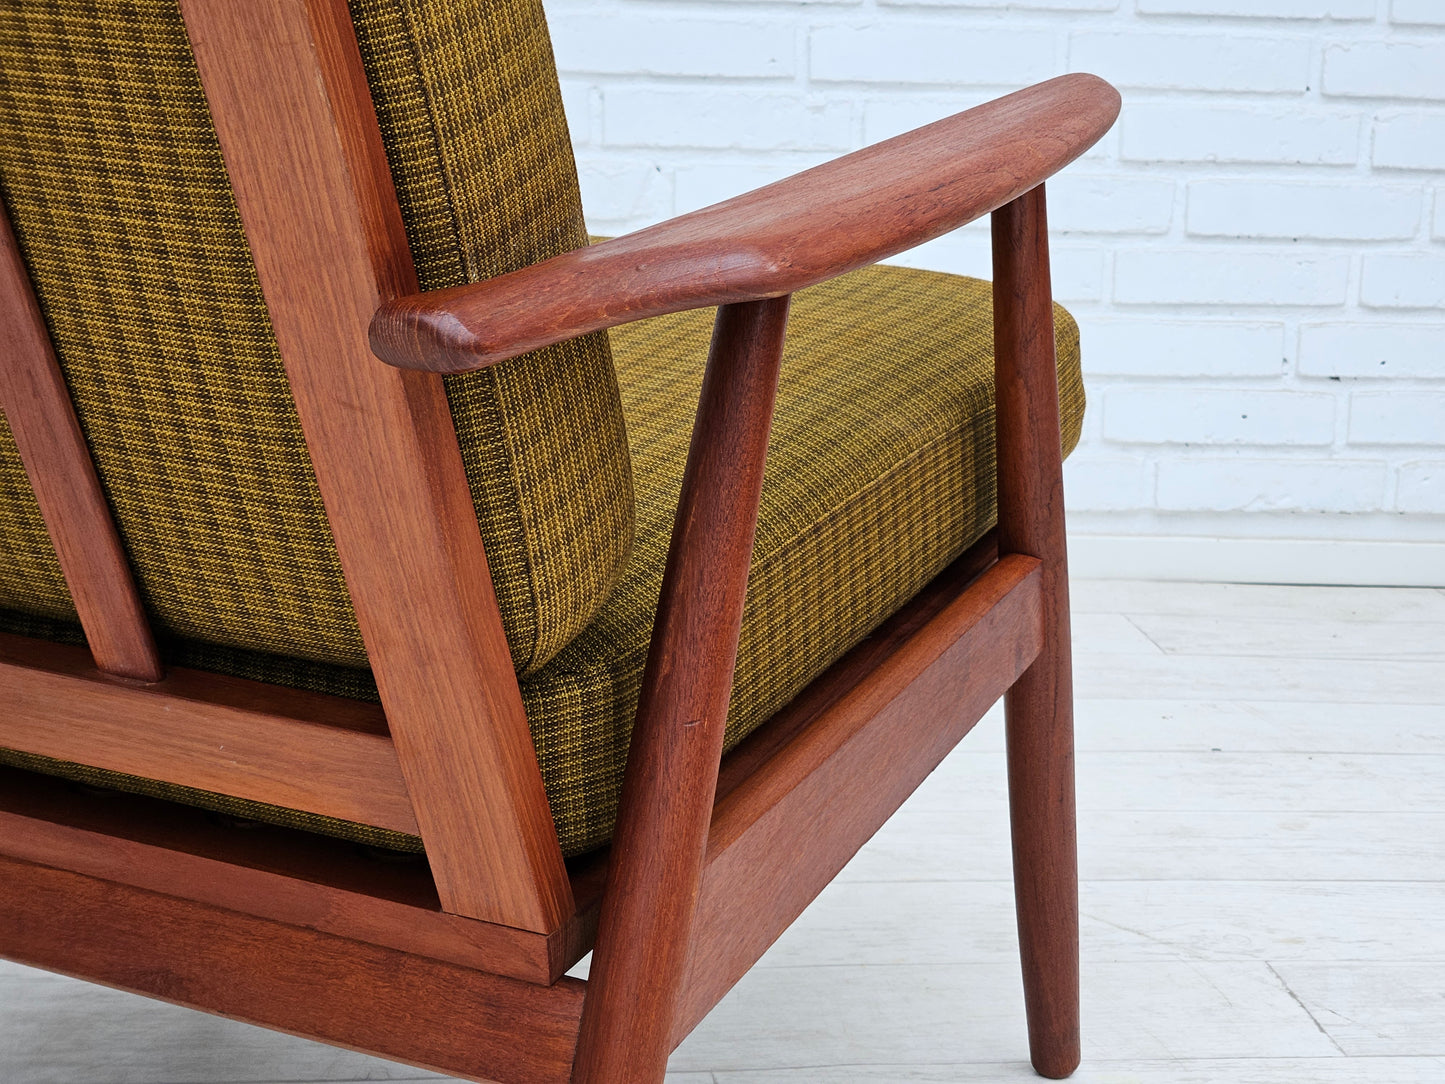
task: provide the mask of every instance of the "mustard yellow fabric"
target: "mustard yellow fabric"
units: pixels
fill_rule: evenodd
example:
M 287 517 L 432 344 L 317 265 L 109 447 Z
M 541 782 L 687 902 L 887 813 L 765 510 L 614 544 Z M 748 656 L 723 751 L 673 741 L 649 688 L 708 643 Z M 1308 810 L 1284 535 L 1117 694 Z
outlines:
M 727 727 L 728 749 L 779 709 L 991 527 L 995 518 L 991 288 L 980 280 L 879 266 L 801 292 L 793 299 Z M 631 446 L 637 504 L 634 554 L 623 577 L 588 629 L 522 688 L 555 820 L 568 854 L 602 843 L 610 833 L 711 330 L 713 312 L 700 310 L 613 329 L 612 340 Z M 1084 408 L 1077 325 L 1061 307 L 1055 307 L 1064 449 L 1071 452 L 1079 437 Z
M 0 6 L 0 183 L 97 466 L 159 633 L 180 641 L 363 668 L 366 658 L 176 0 L 10 0 Z M 540 0 L 353 0 L 354 17 L 421 282 L 432 289 L 490 276 L 586 243 L 574 168 Z M 606 338 L 599 334 L 447 382 L 447 391 L 515 665 L 523 673 L 538 669 L 586 625 L 627 562 L 633 510 L 622 413 Z M 61 618 L 74 613 L 8 433 L 0 438 L 0 606 Z
M 874 268 L 801 292 L 793 302 L 728 725 L 730 748 L 869 632 L 994 523 L 991 289 L 978 280 L 896 268 Z M 589 627 L 545 666 L 522 681 L 523 695 L 559 836 L 568 855 L 591 849 L 609 835 L 711 328 L 711 311 L 656 318 L 611 332 L 634 469 L 636 532 L 631 561 Z M 349 695 L 375 697 L 365 672 L 234 652 L 214 651 L 187 664 Z M 1062 308 L 1055 308 L 1064 450 L 1076 444 L 1084 411 L 1077 325 Z M 302 818 L 297 823 L 343 836 L 352 828 Z M 274 813 L 231 804 L 228 813 L 274 820 Z M 382 846 L 415 847 L 416 841 L 394 836 Z

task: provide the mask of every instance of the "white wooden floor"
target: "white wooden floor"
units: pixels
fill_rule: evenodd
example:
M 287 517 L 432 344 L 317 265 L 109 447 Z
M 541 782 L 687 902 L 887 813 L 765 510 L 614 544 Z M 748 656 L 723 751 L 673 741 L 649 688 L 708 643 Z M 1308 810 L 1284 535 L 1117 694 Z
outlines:
M 1076 1081 L 1165 1084 L 1434 1084 L 1445 1075 L 1445 591 L 1088 582 L 1075 584 L 1086 1060 Z M 1001 719 L 994 713 L 955 753 L 672 1058 L 674 1084 L 753 1084 L 1029 1081 L 1006 844 Z M 15 1084 L 205 1084 L 438 1079 L 428 1074 L 11 965 L 0 965 L 0 1082 Z

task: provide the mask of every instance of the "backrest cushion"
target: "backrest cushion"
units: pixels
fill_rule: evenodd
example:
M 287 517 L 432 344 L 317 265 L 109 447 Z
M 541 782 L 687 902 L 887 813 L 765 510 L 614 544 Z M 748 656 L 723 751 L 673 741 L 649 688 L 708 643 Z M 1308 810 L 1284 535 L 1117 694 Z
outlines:
M 366 658 L 176 0 L 13 0 L 0 6 L 0 182 L 81 420 L 149 608 L 166 636 L 364 667 Z M 540 0 L 352 0 L 352 11 L 421 284 L 427 290 L 490 277 L 586 243 L 574 166 Z M 585 625 L 627 560 L 632 530 L 631 480 L 619 398 L 605 335 L 594 335 L 448 381 L 447 392 L 515 664 L 524 673 L 543 665 Z M 0 607 L 63 618 L 74 614 L 10 435 L 0 426 Z

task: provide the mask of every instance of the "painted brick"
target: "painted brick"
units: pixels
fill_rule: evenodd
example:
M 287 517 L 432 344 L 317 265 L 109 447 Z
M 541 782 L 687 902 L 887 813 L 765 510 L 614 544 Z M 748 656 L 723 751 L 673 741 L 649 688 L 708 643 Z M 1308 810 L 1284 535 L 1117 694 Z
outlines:
M 1132 102 L 1122 116 L 1121 157 L 1133 161 L 1268 163 L 1314 165 L 1352 165 L 1358 156 L 1361 121 L 1357 115 L 1319 113 L 1296 107 L 1248 106 L 1171 100 L 1167 102 Z
M 571 80 L 561 80 L 562 99 L 573 146 L 583 146 L 589 143 L 592 135 L 593 89 L 588 83 Z
M 742 90 L 660 87 L 656 88 L 608 88 L 604 95 L 604 141 L 611 146 L 734 148 L 765 151 L 831 149 L 845 152 L 852 144 L 852 104 L 846 101 L 801 100 L 789 95 Z
M 877 142 L 1064 70 L 1092 68 L 1124 85 L 1126 104 L 1117 128 L 1049 185 L 1055 294 L 1081 321 L 1092 408 L 1083 445 L 1068 468 L 1070 508 L 1084 510 L 1087 530 L 1163 533 L 1185 530 L 1256 536 L 1288 512 L 1315 512 L 1302 529 L 1349 538 L 1379 530 L 1381 513 L 1440 516 L 1445 437 L 1427 397 L 1445 393 L 1445 112 L 1445 0 L 548 0 L 590 224 L 599 232 L 619 233 L 764 185 L 865 143 Z M 991 276 L 988 224 L 982 221 L 899 258 L 897 263 Z M 1351 445 L 1351 396 L 1390 391 L 1393 398 L 1357 402 Z M 1423 538 L 1426 523 L 1401 528 Z
M 1391 20 L 1396 23 L 1437 26 L 1445 26 L 1445 6 L 1438 0 L 1391 0 L 1390 11 Z
M 1306 325 L 1301 328 L 1297 371 L 1306 376 L 1368 378 L 1399 377 L 1445 379 L 1445 324 L 1393 324 L 1332 322 Z
M 711 162 L 681 166 L 675 172 L 676 212 L 681 214 L 731 198 L 786 178 L 829 159 L 830 155 L 791 155 L 787 160 L 767 163 Z
M 1073 34 L 1070 44 L 1069 70 L 1093 72 L 1121 87 L 1190 90 L 1302 93 L 1309 88 L 1309 43 L 1300 40 L 1216 34 L 1179 35 L 1089 31 Z
M 1349 276 L 1349 257 L 1340 255 L 1307 255 L 1287 251 L 1275 252 L 1222 247 L 1218 248 L 1156 248 L 1119 250 L 1115 257 L 1114 301 L 1125 304 L 1190 305 L 1277 305 L 1332 306 L 1345 303 Z
M 1390 97 L 1412 99 L 1445 100 L 1445 42 L 1363 42 L 1331 46 L 1325 51 L 1323 89 L 1326 95 L 1356 97 Z
M 1103 429 L 1106 439 L 1127 443 L 1166 444 L 1320 446 L 1333 442 L 1336 398 L 1330 394 L 1236 389 L 1157 388 L 1113 388 L 1106 390 Z
M 1187 231 L 1195 236 L 1372 240 L 1405 239 L 1415 236 L 1420 223 L 1423 197 L 1422 189 L 1374 184 L 1288 183 L 1235 180 L 1192 181 L 1187 187 Z
M 1365 256 L 1361 297 L 1363 305 L 1375 308 L 1445 308 L 1445 251 Z
M 1170 511 L 1228 512 L 1313 512 L 1362 513 L 1382 507 L 1388 480 L 1388 467 L 1382 462 L 1336 460 L 1331 462 L 1252 458 L 1203 459 L 1165 460 L 1159 464 L 1157 499 L 1159 508 Z
M 1400 467 L 1397 485 L 1396 507 L 1402 512 L 1434 515 L 1445 514 L 1445 460 L 1409 462 Z
M 659 221 L 671 216 L 673 205 L 671 174 L 654 161 L 622 159 L 610 156 L 604 157 L 590 153 L 577 156 L 582 200 L 590 228 L 596 232 L 613 233 L 618 226 L 629 229 L 641 224 Z
M 942 119 L 985 102 L 994 96 L 993 92 L 975 90 L 940 95 L 920 96 L 915 93 L 897 92 L 886 98 L 871 98 L 864 106 L 863 144 L 868 145 L 893 137 Z
M 1102 456 L 1077 453 L 1064 462 L 1064 489 L 1067 508 L 1076 511 L 1125 511 L 1153 503 L 1154 467 L 1147 457 Z
M 987 221 L 976 223 L 891 259 L 890 263 L 988 279 L 992 277 L 992 256 Z M 1067 303 L 1090 302 L 1101 299 L 1104 285 L 1105 251 L 1102 247 L 1065 242 L 1051 244 L 1051 267 L 1053 292 L 1056 300 Z
M 551 18 L 550 29 L 558 67 L 563 73 L 580 72 L 631 75 L 780 78 L 795 75 L 796 31 L 790 23 L 758 18 L 747 22 L 710 18 L 663 18 L 644 12 L 594 15 L 568 10 L 564 16 Z
M 1417 112 L 1381 114 L 1374 122 L 1371 161 L 1375 167 L 1398 169 L 1445 170 L 1445 114 L 1438 112 Z
M 1141 317 L 1136 319 L 1084 317 L 1080 317 L 1084 369 L 1087 374 L 1157 378 L 1278 377 L 1283 370 L 1284 328 L 1281 323 L 1248 323 L 1188 321 Z
M 809 72 L 813 80 L 873 83 L 1022 86 L 1058 75 L 1063 35 L 1051 32 L 980 29 L 971 26 L 910 22 L 816 28 L 811 32 Z
M 1445 393 L 1402 389 L 1398 391 L 1376 392 L 1356 392 L 1350 396 L 1348 431 L 1349 443 L 1367 445 L 1445 444 Z
M 1050 182 L 1047 190 L 1049 228 L 1062 232 L 1163 234 L 1167 232 L 1171 223 L 1177 185 L 1171 180 L 1133 176 L 1100 176 L 1073 171 L 1064 173 Z
M 1375 0 L 1138 0 L 1138 9 L 1142 14 L 1278 18 L 1301 19 L 1372 20 L 1375 15 Z

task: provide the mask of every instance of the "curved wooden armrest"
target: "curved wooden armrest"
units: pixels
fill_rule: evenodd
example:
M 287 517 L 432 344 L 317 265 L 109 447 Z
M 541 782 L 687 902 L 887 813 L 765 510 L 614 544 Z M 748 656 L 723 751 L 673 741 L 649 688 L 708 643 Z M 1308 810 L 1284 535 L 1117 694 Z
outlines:
M 378 358 L 396 367 L 454 373 L 480 368 L 588 332 L 668 312 L 777 297 L 887 258 L 977 219 L 1032 189 L 1083 153 L 1110 128 L 1119 111 L 1120 97 L 1111 85 L 1092 75 L 1074 74 L 1051 80 L 821 165 L 766 187 L 623 237 L 565 254 L 482 282 L 401 298 L 382 306 L 371 323 L 371 345 Z

